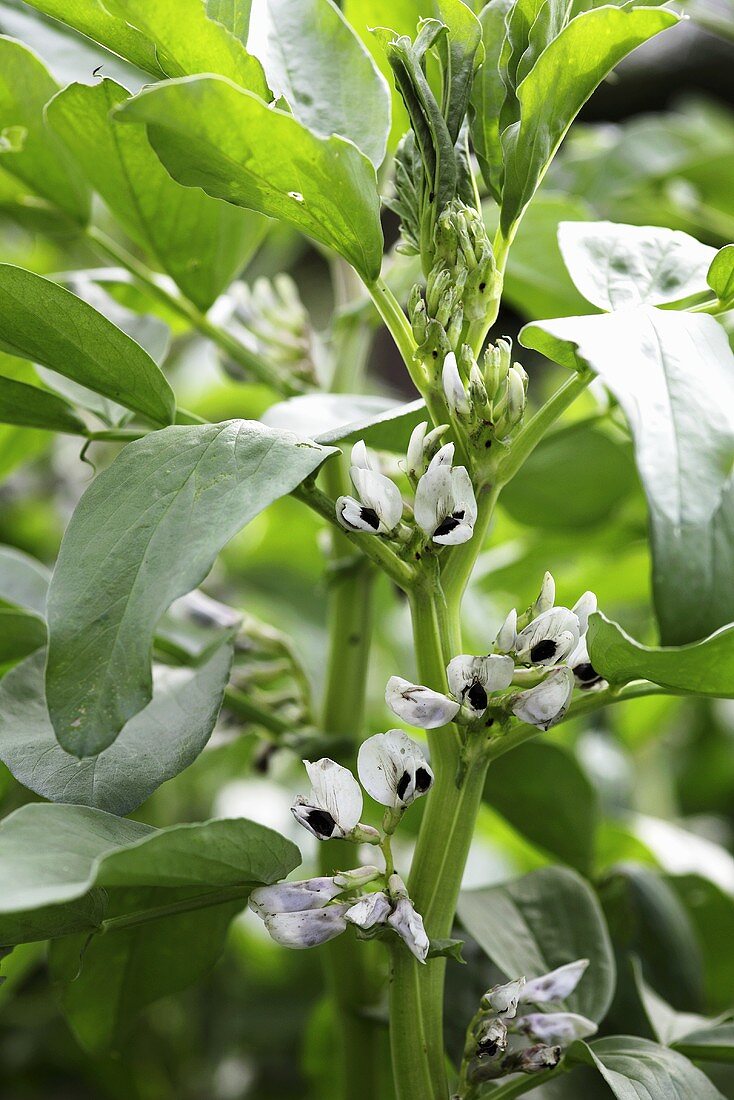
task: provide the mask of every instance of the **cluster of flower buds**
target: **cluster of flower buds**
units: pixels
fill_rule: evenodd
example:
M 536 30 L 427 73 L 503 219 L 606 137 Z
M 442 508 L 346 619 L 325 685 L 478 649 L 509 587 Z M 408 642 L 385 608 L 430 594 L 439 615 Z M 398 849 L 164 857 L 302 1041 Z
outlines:
M 468 541 L 472 536 L 477 516 L 477 504 L 471 480 L 466 467 L 453 465 L 454 443 L 438 446 L 441 428 L 427 434 L 427 423 L 421 423 L 412 433 L 407 455 L 407 474 L 415 489 L 413 512 L 415 523 L 425 539 L 439 545 L 454 545 Z M 350 474 L 357 496 L 340 496 L 336 502 L 336 516 L 346 529 L 395 538 L 402 543 L 411 537 L 411 529 L 402 521 L 405 507 L 400 490 L 394 482 L 376 469 L 374 456 L 370 455 L 363 441 L 359 441 L 352 447 Z
M 490 344 L 483 354 L 481 368 L 467 344 L 462 345 L 457 354 L 449 352 L 443 361 L 442 376 L 443 393 L 453 420 L 463 432 L 472 437 L 486 437 L 485 441 L 496 439 L 505 443 L 522 421 L 526 407 L 528 376 L 521 364 L 512 360 L 512 342 L 506 338 L 500 338 L 495 345 Z
M 483 319 L 488 313 L 492 299 L 497 290 L 496 264 L 486 228 L 478 211 L 459 199 L 453 199 L 440 214 L 434 232 L 433 265 L 428 273 L 425 290 L 418 284 L 413 287 L 409 300 L 408 311 L 419 354 L 425 363 L 442 363 L 449 352 L 458 350 L 469 324 Z
M 492 988 L 482 998 L 479 1009 L 468 1029 L 464 1055 L 465 1077 L 468 1084 L 475 1085 L 518 1072 L 529 1074 L 555 1067 L 562 1057 L 564 1048 L 574 1041 L 593 1035 L 598 1030 L 594 1022 L 578 1014 L 564 1011 L 552 1012 L 547 1011 L 518 1013 L 518 1007 L 528 1005 L 534 1007 L 561 1004 L 576 988 L 588 965 L 588 960 L 582 959 L 565 965 L 541 977 L 528 981 L 523 977 Z
M 234 322 L 241 325 L 254 343 L 254 349 L 281 375 L 311 385 L 316 384 L 323 372 L 324 350 L 311 324 L 308 313 L 301 300 L 296 284 L 287 274 L 279 273 L 272 281 L 264 277 L 257 278 L 251 287 L 241 282 L 235 283 L 232 289 L 235 299 Z
M 571 609 L 555 606 L 555 584 L 551 573 L 546 573 L 538 600 L 518 619 L 517 611 L 510 612 L 499 632 L 492 652 L 482 656 L 463 654 L 452 659 L 446 670 L 449 693 L 443 693 L 396 676 L 390 678 L 386 691 L 386 702 L 396 715 L 409 724 L 426 729 L 437 728 L 451 722 L 468 725 L 483 719 L 489 709 L 493 718 L 510 714 L 545 731 L 564 716 L 576 687 L 583 690 L 604 683 L 590 664 L 586 641 L 589 616 L 596 608 L 596 596 L 587 591 Z M 523 690 L 507 690 L 527 685 Z
M 400 877 L 391 871 L 388 875 L 369 865 L 333 876 L 259 888 L 250 895 L 250 907 L 262 918 L 271 936 L 284 947 L 303 948 L 319 945 L 342 933 L 351 923 L 363 939 L 396 932 L 419 961 L 425 962 L 430 947 L 421 916 L 416 911 Z M 370 737 L 360 748 L 357 769 L 362 785 L 374 800 L 385 807 L 384 831 L 391 834 L 408 806 L 430 790 L 435 776 L 420 746 L 399 729 Z M 313 788 L 308 796 L 298 796 L 291 810 L 298 822 L 320 841 L 337 838 L 378 845 L 384 841 L 380 831 L 359 821 L 363 810 L 363 792 L 350 770 L 325 757 L 315 762 L 304 761 Z M 365 893 L 364 888 L 381 878 L 383 888 Z

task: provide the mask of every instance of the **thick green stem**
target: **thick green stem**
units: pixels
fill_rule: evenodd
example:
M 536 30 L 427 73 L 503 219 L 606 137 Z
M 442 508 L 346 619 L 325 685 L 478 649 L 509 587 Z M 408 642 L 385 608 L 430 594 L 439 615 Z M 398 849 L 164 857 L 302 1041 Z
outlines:
M 290 396 L 303 392 L 302 388 L 288 380 L 276 376 L 268 364 L 224 329 L 213 322 L 186 298 L 176 292 L 168 290 L 150 269 L 122 246 L 95 227 L 87 229 L 87 236 L 97 250 L 129 271 L 151 294 L 188 321 L 195 329 L 208 338 L 256 379 L 285 396 Z

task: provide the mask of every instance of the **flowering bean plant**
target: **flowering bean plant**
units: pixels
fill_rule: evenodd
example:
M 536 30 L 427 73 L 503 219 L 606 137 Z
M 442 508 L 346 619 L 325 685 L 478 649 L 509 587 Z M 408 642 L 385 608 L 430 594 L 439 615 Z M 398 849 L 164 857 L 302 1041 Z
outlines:
M 625 56 L 681 21 L 675 5 L 443 0 L 266 0 L 254 5 L 213 0 L 33 1 L 0 39 L 0 204 L 48 257 L 0 264 L 0 422 L 54 470 L 66 526 L 52 572 L 18 547 L 0 547 L 0 761 L 0 954 L 10 996 L 39 959 L 32 946 L 47 941 L 50 973 L 63 1013 L 86 1052 L 119 1051 L 147 1006 L 205 977 L 234 922 L 285 968 L 287 949 L 316 949 L 322 967 L 301 971 L 323 991 L 319 1009 L 304 1002 L 297 1041 L 319 1034 L 322 1054 L 311 1095 L 342 1100 L 508 1100 L 515 1097 L 721 1100 L 734 1047 L 731 992 L 703 993 L 681 961 L 706 922 L 701 898 L 718 889 L 719 922 L 728 920 L 728 961 L 706 956 L 707 977 L 731 965 L 731 857 L 709 837 L 678 870 L 702 878 L 682 884 L 621 818 L 598 837 L 592 786 L 567 748 L 586 717 L 599 732 L 635 698 L 662 709 L 676 699 L 734 698 L 734 361 L 725 324 L 734 306 L 734 245 L 717 248 L 681 230 L 573 216 L 546 227 L 559 148 L 583 104 Z M 275 777 L 268 796 L 206 818 L 211 798 L 160 811 L 163 784 L 185 792 L 224 744 L 233 749 L 219 787 L 246 774 Z M 592 521 L 604 524 L 627 492 L 631 514 L 588 577 L 573 567 Z M 572 304 L 553 314 L 516 303 L 520 267 Z M 253 571 L 272 554 L 274 614 L 236 580 L 238 553 Z M 284 270 L 309 242 L 311 268 L 330 278 L 328 310 Z M 367 365 L 399 357 L 404 398 L 385 397 Z M 298 620 L 314 593 L 327 626 L 323 652 Z M 486 853 L 497 828 L 514 854 L 507 866 Z M 620 579 L 614 605 L 640 642 L 609 617 L 609 573 Z M 598 772 L 608 791 L 616 759 L 608 741 Z M 287 576 L 301 559 L 315 564 L 298 592 Z M 510 339 L 507 298 L 530 322 Z M 268 1043 L 289 1050 L 276 1021 Z

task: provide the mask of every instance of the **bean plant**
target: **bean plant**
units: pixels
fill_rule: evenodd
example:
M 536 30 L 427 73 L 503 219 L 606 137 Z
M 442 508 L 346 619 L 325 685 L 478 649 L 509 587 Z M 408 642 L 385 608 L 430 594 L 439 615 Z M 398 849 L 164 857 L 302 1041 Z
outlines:
M 10 974 L 18 945 L 49 940 L 49 969 L 70 1024 L 86 1049 L 112 1048 L 143 1007 L 200 979 L 219 957 L 230 922 L 248 906 L 283 949 L 319 949 L 330 1006 L 328 1096 L 409 1100 L 597 1096 L 715 1100 L 722 1095 L 704 1068 L 732 1058 L 732 1028 L 725 1018 L 683 1017 L 667 1035 L 607 1023 L 618 968 L 596 892 L 576 870 L 550 863 L 502 884 L 459 893 L 485 793 L 508 759 L 562 724 L 641 697 L 734 697 L 734 361 L 723 322 L 734 305 L 734 245 L 717 249 L 678 229 L 577 218 L 560 222 L 558 243 L 580 315 L 532 320 L 513 341 L 497 326 L 514 243 L 569 128 L 589 96 L 632 51 L 680 22 L 672 7 L 496 0 L 477 11 L 461 0 L 270 0 L 260 7 L 214 0 L 30 0 L 30 7 L 85 38 L 85 56 L 103 59 L 60 88 L 30 41 L 0 37 L 0 163 L 5 206 L 43 238 L 69 241 L 69 270 L 47 277 L 8 262 L 0 265 L 1 422 L 70 438 L 74 462 L 89 483 L 70 515 L 53 573 L 11 548 L 1 550 L 0 758 L 28 794 L 0 824 L 0 953 Z M 580 423 L 629 442 L 645 498 L 658 644 L 643 644 L 607 616 L 590 587 L 557 589 L 548 562 L 537 561 L 531 605 L 488 609 L 475 588 L 489 555 L 512 550 L 495 536 L 496 508 L 522 477 L 538 496 L 558 491 L 572 503 L 586 458 L 583 447 L 549 469 L 549 447 Z M 269 506 L 286 497 L 319 519 L 328 607 L 328 651 L 315 695 L 299 649 L 278 626 L 200 591 L 227 543 Z M 281 832 L 241 816 L 152 827 L 136 809 L 204 751 L 220 712 L 259 735 L 258 768 L 291 758 L 292 816 L 303 831 L 306 871 L 284 815 Z M 262 419 L 208 419 L 183 407 L 167 347 L 170 330 L 198 356 L 214 349 L 230 378 L 267 394 Z M 311 240 L 330 272 L 334 309 L 320 332 L 286 271 L 255 278 L 253 256 L 279 226 Z M 385 679 L 381 727 L 364 728 L 375 589 L 384 584 L 396 623 L 409 614 L 413 640 Z M 378 328 L 400 354 L 409 403 L 379 397 L 365 372 Z M 464 951 L 476 991 L 445 1019 L 446 977 L 460 971 Z M 563 779 L 539 766 L 549 830 L 563 813 Z M 531 242 L 531 264 L 542 273 L 551 253 Z M 287 553 L 306 552 L 294 527 Z M 510 806 L 521 790 L 503 786 L 499 794 Z

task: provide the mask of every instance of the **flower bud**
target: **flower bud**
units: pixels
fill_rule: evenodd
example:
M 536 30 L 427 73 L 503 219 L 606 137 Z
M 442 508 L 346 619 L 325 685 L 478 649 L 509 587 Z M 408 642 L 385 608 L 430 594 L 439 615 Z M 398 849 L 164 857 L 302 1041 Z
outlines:
M 425 471 L 424 447 L 428 422 L 422 422 L 416 426 L 411 434 L 406 455 L 406 473 L 410 479 L 417 481 Z
M 359 889 L 378 878 L 382 873 L 377 867 L 370 865 L 364 865 L 357 868 L 343 872 L 337 872 L 333 877 L 334 884 L 339 886 L 343 892 L 344 891 Z
M 526 402 L 525 389 L 522 379 L 513 366 L 509 371 L 507 383 L 507 394 L 506 415 L 507 427 L 511 428 L 517 425 L 523 416 Z
M 517 633 L 517 613 L 514 608 L 508 614 L 496 637 L 495 644 L 496 649 L 501 653 L 508 653 L 515 648 Z
M 555 598 L 556 588 L 554 579 L 551 573 L 546 570 L 541 586 L 540 593 L 533 606 L 532 611 L 533 616 L 536 616 L 551 609 L 555 603 Z
M 442 382 L 445 398 L 450 411 L 456 416 L 463 419 L 470 415 L 471 409 L 463 381 L 459 373 L 455 354 L 451 352 L 445 357 L 442 373 Z
M 452 280 L 451 272 L 446 267 L 434 266 L 428 276 L 426 288 L 426 301 L 430 317 L 436 317 L 442 297 L 451 288 Z

